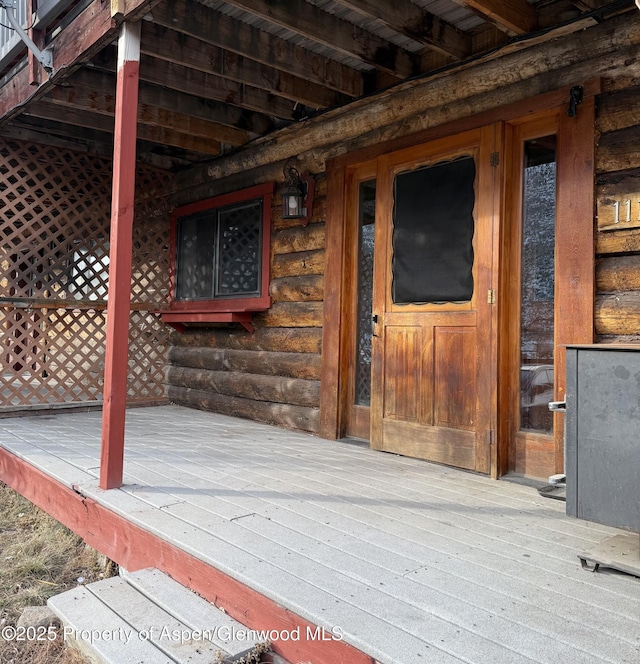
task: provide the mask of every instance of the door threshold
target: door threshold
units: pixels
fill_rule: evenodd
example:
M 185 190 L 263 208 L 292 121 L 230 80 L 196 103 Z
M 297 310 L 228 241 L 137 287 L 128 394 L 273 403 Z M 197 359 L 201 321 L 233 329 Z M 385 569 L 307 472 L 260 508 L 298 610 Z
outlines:
M 368 448 L 370 447 L 370 442 L 365 439 L 347 436 L 342 438 L 338 439 L 338 442 L 345 443 Z

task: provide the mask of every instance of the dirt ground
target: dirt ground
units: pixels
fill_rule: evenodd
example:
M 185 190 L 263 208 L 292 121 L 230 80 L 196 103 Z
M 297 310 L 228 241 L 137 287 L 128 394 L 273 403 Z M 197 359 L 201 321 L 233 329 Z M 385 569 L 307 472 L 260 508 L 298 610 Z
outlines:
M 112 571 L 106 560 L 94 550 L 86 546 L 81 539 L 5 485 L 0 482 L 0 664 L 84 664 L 88 661 L 72 648 L 65 647 L 56 625 L 53 632 L 40 632 L 37 639 L 18 640 L 13 630 L 24 606 L 44 606 L 48 598 L 76 586 L 79 582 L 88 583 L 110 575 Z

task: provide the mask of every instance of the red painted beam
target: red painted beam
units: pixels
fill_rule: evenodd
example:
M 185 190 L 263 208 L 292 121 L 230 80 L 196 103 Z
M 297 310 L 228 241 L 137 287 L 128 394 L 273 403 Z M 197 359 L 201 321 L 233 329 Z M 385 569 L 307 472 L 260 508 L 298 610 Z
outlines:
M 100 486 L 104 489 L 116 488 L 122 485 L 128 362 L 128 346 L 135 196 L 136 137 L 138 104 L 140 46 L 140 23 L 125 23 L 121 26 L 121 34 L 118 44 L 118 63 L 115 118 L 114 149 L 108 297 L 101 451 Z
M 54 56 L 54 74 L 45 80 L 38 86 L 32 84 L 30 67 L 23 68 L 5 85 L 0 88 L 0 120 L 5 122 L 24 110 L 21 106 L 31 99 L 42 97 L 55 82 L 59 82 L 71 72 L 74 65 L 82 60 L 87 59 L 112 40 L 117 31 L 117 26 L 112 22 L 108 5 L 98 0 L 94 0 L 85 10 L 78 15 L 65 30 L 52 41 Z
M 251 629 L 288 631 L 300 628 L 301 641 L 278 640 L 273 642 L 273 650 L 290 662 L 312 662 L 316 664 L 375 664 L 373 658 L 341 640 L 331 640 L 327 631 L 325 640 L 306 639 L 307 627 L 313 635 L 317 626 L 226 574 L 130 522 L 91 499 L 83 497 L 4 449 L 0 446 L 0 480 L 18 492 L 83 538 L 89 545 L 130 571 L 151 567 L 158 568 L 227 612 L 232 617 Z

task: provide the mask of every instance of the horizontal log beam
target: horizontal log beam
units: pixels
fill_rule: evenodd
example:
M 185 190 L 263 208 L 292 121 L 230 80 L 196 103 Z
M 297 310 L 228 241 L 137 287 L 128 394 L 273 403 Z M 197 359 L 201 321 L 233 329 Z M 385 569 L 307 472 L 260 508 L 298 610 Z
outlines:
M 79 152 L 91 152 L 105 156 L 113 156 L 113 135 L 105 132 L 99 132 L 84 128 L 58 125 L 54 123 L 45 123 L 39 120 L 30 120 L 26 117 L 15 119 L 2 128 L 2 137 L 37 143 L 42 143 Z M 63 130 L 55 135 L 53 129 L 59 127 Z
M 325 57 L 311 52 L 291 42 L 273 35 L 218 12 L 214 12 L 202 5 L 181 0 L 165 1 L 154 8 L 153 19 L 154 23 L 180 32 L 210 44 L 315 83 L 352 97 L 360 96 L 363 92 L 362 76 L 358 71 Z
M 599 232 L 596 237 L 596 254 L 601 255 L 640 252 L 640 228 L 628 230 L 620 230 Z
M 640 125 L 640 87 L 636 86 L 613 94 L 603 94 L 599 99 L 597 114 L 596 127 L 602 134 L 634 126 Z
M 635 126 L 604 134 L 600 138 L 596 152 L 596 172 L 603 173 L 614 171 L 620 171 L 635 168 L 640 168 L 640 133 Z
M 239 372 L 217 371 L 184 367 L 170 366 L 167 373 L 167 383 L 170 385 L 259 401 L 309 407 L 319 408 L 320 382 L 275 376 L 257 375 Z
M 277 352 L 182 346 L 175 346 L 169 349 L 168 359 L 172 365 L 217 371 L 229 371 L 263 375 L 277 376 L 319 381 L 321 366 L 320 354 L 314 353 Z
M 316 274 L 323 275 L 325 270 L 325 249 L 319 249 L 317 250 L 305 251 L 292 253 L 275 255 L 272 260 L 271 269 L 271 273 L 272 279 Z
M 239 350 L 267 351 L 316 354 L 321 352 L 322 342 L 322 329 L 310 327 L 288 328 L 271 328 L 263 327 L 250 334 L 243 331 L 230 331 L 223 329 L 210 329 L 206 330 L 190 329 L 174 337 L 174 342 L 181 347 L 204 347 Z
M 273 255 L 309 251 L 320 249 L 324 249 L 325 243 L 325 223 L 313 224 L 306 227 L 295 227 L 278 231 L 273 234 L 271 245 Z
M 301 275 L 272 279 L 270 285 L 270 292 L 273 302 L 285 302 L 322 301 L 324 296 L 324 279 L 323 275 Z
M 106 131 L 100 131 L 74 125 L 55 122 L 23 115 L 2 129 L 3 136 L 16 138 L 22 140 L 69 148 L 79 151 L 103 155 L 111 158 L 113 154 L 113 134 Z M 202 153 L 195 153 L 181 149 L 179 154 L 169 155 L 150 152 L 157 146 L 147 141 L 138 141 L 138 161 L 157 168 L 170 171 L 193 165 L 194 161 L 204 158 Z
M 596 297 L 595 318 L 596 333 L 603 335 L 622 335 L 637 334 L 640 329 L 640 291 L 631 291 L 618 293 L 614 295 L 600 295 Z
M 599 293 L 606 293 L 630 291 L 640 291 L 640 255 L 628 256 L 610 257 L 598 260 L 596 267 L 596 288 Z
M 466 61 L 450 72 L 442 72 L 403 84 L 394 92 L 394 104 L 387 103 L 386 95 L 381 94 L 353 102 L 348 107 L 349 111 L 330 111 L 305 123 L 304 127 L 294 125 L 270 136 L 269 140 L 257 139 L 251 149 L 234 156 L 223 157 L 206 168 L 191 170 L 191 180 L 213 179 L 287 159 L 295 155 L 312 156 L 319 161 L 407 136 L 407 144 L 414 144 L 416 134 L 460 119 L 474 117 L 487 123 L 497 121 L 496 104 L 515 105 L 526 116 L 532 95 L 544 94 L 600 74 L 607 75 L 613 70 L 626 71 L 625 52 L 637 56 L 639 17 L 625 15 L 589 29 L 580 31 L 578 24 L 572 26 L 576 33 L 562 40 L 553 40 L 553 30 L 543 36 L 546 41 L 526 40 L 505 47 L 501 53 L 482 56 L 473 61 Z M 592 59 L 584 60 L 587 51 Z M 559 96 L 557 104 L 565 103 Z M 487 113 L 486 121 L 480 116 Z M 502 85 L 496 89 L 496 81 Z
M 255 315 L 254 319 L 256 326 L 293 328 L 308 327 L 322 327 L 322 319 L 323 307 L 322 302 L 277 302 L 272 305 L 270 309 Z
M 179 405 L 193 407 L 203 410 L 232 416 L 245 418 L 290 429 L 296 429 L 316 433 L 318 428 L 319 410 L 314 408 L 258 401 L 237 397 L 169 385 L 167 394 L 170 401 Z

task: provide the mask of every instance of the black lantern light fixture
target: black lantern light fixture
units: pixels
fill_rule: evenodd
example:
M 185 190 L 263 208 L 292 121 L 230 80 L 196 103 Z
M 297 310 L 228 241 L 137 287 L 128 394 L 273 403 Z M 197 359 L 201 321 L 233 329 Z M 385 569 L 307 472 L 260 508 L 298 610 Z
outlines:
M 282 219 L 303 219 L 303 225 L 307 224 L 311 215 L 311 211 L 313 195 L 313 188 L 314 180 L 307 174 L 301 176 L 298 170 L 292 166 L 285 165 L 283 171 L 285 179 L 285 186 L 282 191 L 281 195 L 282 201 Z

